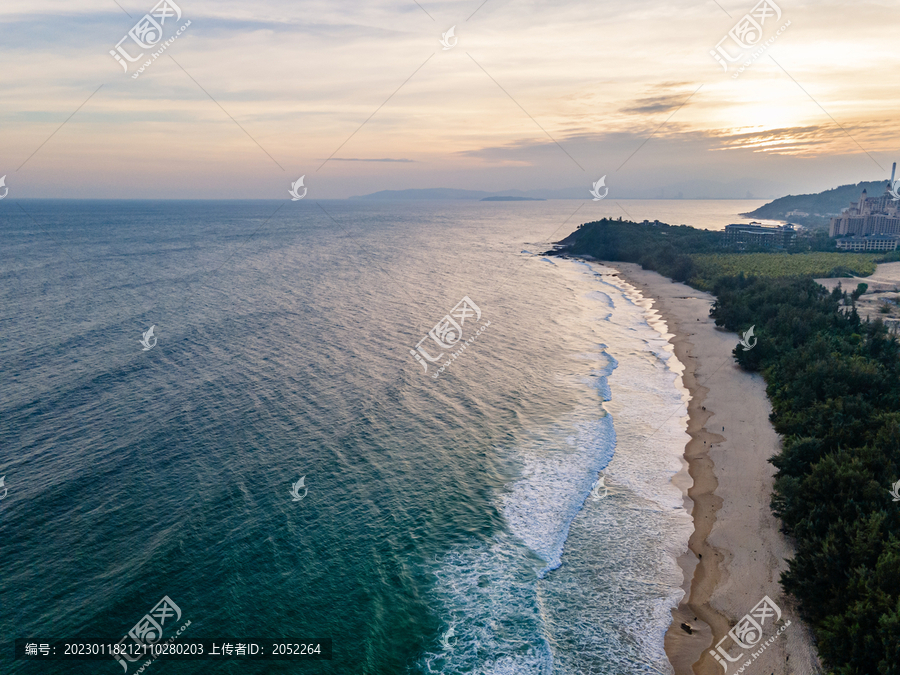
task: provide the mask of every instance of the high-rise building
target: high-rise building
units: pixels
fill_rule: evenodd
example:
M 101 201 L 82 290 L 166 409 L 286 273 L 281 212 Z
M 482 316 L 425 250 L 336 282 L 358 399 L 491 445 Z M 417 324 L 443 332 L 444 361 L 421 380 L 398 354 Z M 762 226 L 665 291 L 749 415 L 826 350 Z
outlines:
M 891 179 L 887 184 L 884 193 L 877 197 L 869 197 L 864 189 L 859 200 L 851 203 L 849 207 L 840 216 L 832 217 L 829 230 L 829 236 L 896 234 L 900 234 L 900 202 L 892 191 L 896 167 L 894 162 Z

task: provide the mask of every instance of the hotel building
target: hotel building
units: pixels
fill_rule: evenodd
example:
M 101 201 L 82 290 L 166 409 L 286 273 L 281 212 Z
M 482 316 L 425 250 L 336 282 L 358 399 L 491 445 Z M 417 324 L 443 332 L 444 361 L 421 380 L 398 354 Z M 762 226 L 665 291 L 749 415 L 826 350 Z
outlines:
M 900 203 L 891 191 L 894 173 L 892 171 L 892 180 L 887 184 L 884 194 L 878 197 L 869 197 L 864 189 L 858 202 L 851 202 L 851 206 L 840 215 L 832 218 L 829 230 L 829 237 L 839 237 L 847 235 L 895 235 L 900 234 Z

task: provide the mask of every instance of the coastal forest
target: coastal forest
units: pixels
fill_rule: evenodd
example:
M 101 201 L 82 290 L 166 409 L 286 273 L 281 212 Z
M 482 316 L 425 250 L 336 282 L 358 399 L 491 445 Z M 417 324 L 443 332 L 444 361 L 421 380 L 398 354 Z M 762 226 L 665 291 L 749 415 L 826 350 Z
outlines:
M 856 260 L 841 253 L 839 265 L 823 259 L 803 260 L 811 254 L 727 254 L 720 265 L 708 262 L 721 252 L 720 234 L 683 227 L 651 227 L 620 221 L 606 220 L 584 225 L 560 244 L 554 254 L 586 254 L 601 260 L 633 262 L 712 293 L 717 297 L 710 314 L 718 325 L 737 333 L 754 324 L 758 342 L 752 351 L 735 347 L 734 356 L 742 368 L 762 374 L 773 409 L 771 421 L 783 440 L 781 450 L 769 460 L 778 468 L 771 505 L 797 550 L 781 580 L 784 590 L 797 599 L 801 614 L 815 632 L 819 654 L 828 672 L 838 675 L 900 675 L 900 501 L 894 499 L 889 488 L 900 479 L 900 345 L 880 321 L 861 322 L 854 305 L 859 293 L 837 288 L 831 292 L 813 281 L 813 276 L 840 276 L 845 269 L 871 273 L 872 257 Z M 728 259 L 746 257 L 746 264 Z
M 827 245 L 819 235 L 799 240 L 792 250 L 776 252 L 765 249 L 752 249 L 739 253 L 726 245 L 723 232 L 702 230 L 684 225 L 677 226 L 644 224 L 612 219 L 606 219 L 579 226 L 577 230 L 559 243 L 560 252 L 578 255 L 590 255 L 603 260 L 631 262 L 702 290 L 711 291 L 718 277 L 741 274 L 768 277 L 803 276 L 813 278 L 848 276 L 866 276 L 875 272 L 875 263 L 900 259 L 896 253 L 851 253 L 820 249 L 834 247 L 833 239 Z

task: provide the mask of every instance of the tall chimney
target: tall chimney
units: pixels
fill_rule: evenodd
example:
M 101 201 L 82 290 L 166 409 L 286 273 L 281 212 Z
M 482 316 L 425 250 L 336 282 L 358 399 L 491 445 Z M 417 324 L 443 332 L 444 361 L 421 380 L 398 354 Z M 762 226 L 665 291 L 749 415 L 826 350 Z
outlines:
M 893 164 L 891 177 L 891 181 L 892 185 L 894 183 L 896 170 L 897 164 L 895 161 Z

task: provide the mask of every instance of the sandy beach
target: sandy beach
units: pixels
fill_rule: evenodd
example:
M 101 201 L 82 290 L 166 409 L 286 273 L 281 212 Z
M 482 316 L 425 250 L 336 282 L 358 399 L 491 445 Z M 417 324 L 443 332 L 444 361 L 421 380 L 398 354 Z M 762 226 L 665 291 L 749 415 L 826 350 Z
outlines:
M 792 602 L 780 591 L 779 578 L 793 552 L 769 506 L 775 468 L 767 461 L 780 448 L 780 439 L 769 421 L 770 408 L 762 376 L 741 371 L 731 353 L 740 337 L 716 327 L 708 312 L 715 298 L 632 263 L 602 263 L 620 271 L 620 278 L 654 301 L 653 308 L 667 324 L 676 356 L 685 364 L 684 385 L 690 392 L 688 435 L 692 438 L 684 448 L 690 477 L 682 488 L 686 490 L 685 505 L 692 514 L 695 529 L 686 552 L 678 561 L 684 573 L 684 598 L 676 610 L 664 644 L 676 675 L 722 675 L 722 666 L 709 654 L 711 648 L 766 595 L 778 605 L 790 626 L 761 653 L 744 672 L 779 675 L 821 673 L 809 629 L 803 624 Z M 729 665 L 729 675 L 752 656 L 748 654 L 738 662 Z M 763 632 L 764 641 L 776 632 L 774 627 Z

